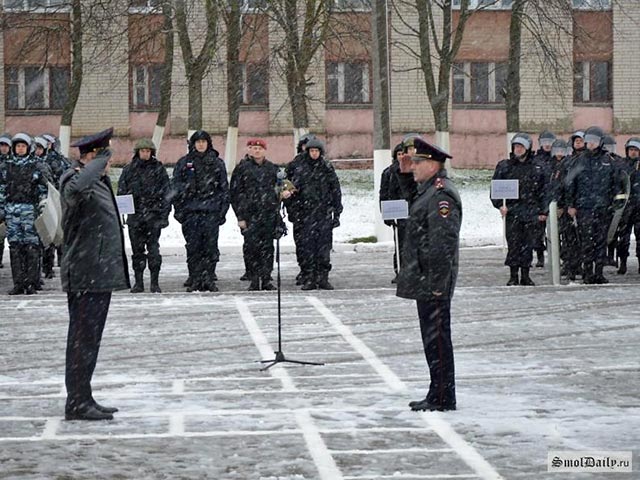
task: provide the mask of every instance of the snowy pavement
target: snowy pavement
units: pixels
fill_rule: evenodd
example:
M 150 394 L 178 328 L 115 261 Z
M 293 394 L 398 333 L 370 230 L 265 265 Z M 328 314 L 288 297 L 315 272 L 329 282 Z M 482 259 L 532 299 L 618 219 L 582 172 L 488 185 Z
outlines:
M 551 286 L 547 269 L 532 272 L 538 287 L 503 287 L 507 274 L 500 248 L 462 249 L 460 276 L 452 313 L 459 410 L 454 412 L 417 414 L 408 410 L 407 402 L 424 396 L 428 378 L 414 304 L 394 296 L 390 252 L 382 246 L 336 246 L 332 279 L 337 290 L 303 292 L 294 287 L 295 259 L 289 248 L 283 252 L 283 351 L 291 359 L 324 362 L 323 366 L 278 365 L 263 373 L 257 360 L 271 358 L 277 347 L 277 298 L 275 292 L 246 292 L 247 284 L 239 281 L 241 256 L 236 248 L 225 248 L 218 269 L 220 293 L 184 294 L 185 260 L 180 248 L 165 253 L 161 295 L 118 293 L 114 295 L 94 380 L 94 396 L 103 403 L 120 407 L 113 422 L 64 422 L 64 356 L 67 322 L 66 298 L 59 290 L 58 280 L 48 282 L 45 291 L 36 296 L 0 297 L 0 479 L 96 478 L 139 479 L 355 479 L 638 479 L 640 426 L 640 309 L 637 267 L 632 261 L 629 275 L 620 278 L 609 269 L 610 286 Z M 634 451 L 634 473 L 546 473 L 549 450 Z M 0 270 L 0 287 L 5 291 L 10 275 L 7 268 Z

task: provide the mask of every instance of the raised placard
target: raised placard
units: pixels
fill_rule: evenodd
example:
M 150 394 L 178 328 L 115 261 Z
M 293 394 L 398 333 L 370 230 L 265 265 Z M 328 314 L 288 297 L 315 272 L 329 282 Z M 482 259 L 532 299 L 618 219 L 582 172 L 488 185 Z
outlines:
M 491 180 L 491 199 L 499 200 L 504 199 L 519 199 L 519 180 L 515 179 L 516 180 Z
M 382 215 L 383 220 L 390 220 L 405 219 L 409 217 L 408 202 L 405 200 L 387 200 L 387 201 L 381 201 Z
M 133 197 L 130 193 L 129 195 L 119 195 L 115 197 L 118 209 L 120 215 L 131 214 L 135 214 L 135 209 L 134 204 Z

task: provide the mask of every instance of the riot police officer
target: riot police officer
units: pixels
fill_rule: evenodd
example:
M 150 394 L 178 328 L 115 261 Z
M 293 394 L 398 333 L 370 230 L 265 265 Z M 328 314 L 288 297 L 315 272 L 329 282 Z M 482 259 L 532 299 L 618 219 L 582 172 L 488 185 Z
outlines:
M 324 157 L 325 147 L 319 139 L 312 139 L 307 142 L 305 152 L 295 167 L 287 175 L 297 191 L 287 201 L 288 211 L 295 211 L 299 224 L 299 242 L 297 246 L 297 255 L 302 263 L 303 283 L 302 290 L 322 289 L 333 290 L 328 278 L 331 269 L 330 254 L 332 246 L 332 230 L 339 226 L 342 209 L 340 184 L 334 168 Z
M 602 273 L 607 257 L 607 232 L 611 216 L 611 207 L 615 196 L 619 189 L 619 179 L 616 168 L 608 154 L 602 150 L 602 142 L 605 135 L 600 127 L 590 127 L 585 133 L 586 150 L 577 157 L 567 175 L 566 181 L 567 202 L 568 212 L 571 217 L 576 218 L 581 248 L 581 258 L 583 266 L 583 283 L 588 284 L 596 284 L 609 283 Z
M 519 180 L 519 198 L 506 200 L 506 205 L 500 200 L 492 199 L 493 206 L 499 210 L 506 222 L 506 236 L 508 249 L 505 263 L 510 269 L 510 276 L 507 286 L 519 285 L 530 286 L 535 285 L 529 274 L 532 257 L 532 250 L 536 228 L 539 222 L 546 221 L 548 210 L 545 193 L 545 171 L 541 165 L 533 161 L 531 150 L 532 143 L 528 133 L 517 133 L 511 141 L 511 153 L 509 158 L 501 161 L 497 164 L 492 180 Z M 520 278 L 517 276 L 520 270 Z
M 547 183 L 544 189 L 544 194 L 548 195 L 547 189 L 549 188 L 548 183 L 552 174 L 553 166 L 553 161 L 551 151 L 553 143 L 556 139 L 556 135 L 545 129 L 538 137 L 539 148 L 532 159 L 542 167 L 544 178 Z M 533 242 L 533 248 L 537 255 L 536 267 L 540 268 L 544 267 L 544 253 L 546 249 L 545 240 L 546 221 L 537 221 Z
M 3 262 L 3 258 L 6 232 L 5 223 L 5 218 L 3 206 L 5 202 L 6 166 L 6 162 L 9 160 L 11 151 L 11 136 L 8 134 L 1 134 L 0 137 L 0 224 L 2 228 L 0 232 L 0 268 L 4 267 Z
M 130 293 L 139 293 L 144 291 L 143 273 L 148 263 L 150 274 L 150 292 L 155 293 L 162 293 L 159 284 L 159 274 L 162 262 L 160 251 L 159 240 L 162 228 L 168 227 L 168 221 L 171 205 L 169 200 L 170 180 L 165 168 L 155 155 L 157 149 L 151 139 L 140 139 L 135 146 L 132 161 L 124 167 L 118 182 L 118 195 L 132 194 L 134 203 L 135 213 L 128 215 L 127 222 L 132 250 L 132 265 L 135 281 Z
M 622 219 L 619 228 L 618 251 L 620 263 L 617 273 L 623 275 L 627 273 L 627 260 L 629 255 L 630 237 L 633 228 L 636 240 L 636 255 L 639 259 L 639 264 L 638 271 L 640 274 L 640 138 L 631 136 L 625 144 L 625 158 L 622 159 L 622 167 L 624 171 L 629 177 L 630 188 L 628 201 L 623 213 Z
M 401 170 L 405 173 L 411 171 L 417 186 L 417 192 L 411 203 L 404 246 L 404 263 L 398 275 L 397 296 L 416 300 L 424 350 L 430 373 L 430 383 L 428 393 L 424 399 L 410 402 L 409 406 L 413 411 L 434 410 L 456 410 L 456 398 L 453 347 L 451 339 L 450 308 L 457 278 L 458 266 L 459 235 L 462 218 L 462 206 L 459 194 L 444 168 L 445 161 L 450 155 L 416 136 L 413 140 L 414 150 L 413 156 L 405 155 L 401 161 Z
M 219 260 L 218 238 L 220 225 L 224 224 L 229 206 L 229 188 L 224 161 L 213 147 L 211 136 L 205 130 L 197 130 L 189 139 L 189 153 L 178 161 L 173 171 L 172 186 L 174 197 L 175 219 L 182 224 L 182 229 L 186 242 L 188 271 L 192 282 L 186 291 L 218 291 L 214 278 L 216 266 Z
M 6 178 L 4 212 L 5 213 L 14 287 L 8 294 L 34 294 L 39 287 L 40 277 L 39 268 L 40 264 L 41 244 L 40 239 L 35 228 L 35 220 L 38 214 L 40 202 L 46 198 L 47 192 L 47 181 L 36 159 L 30 152 L 33 140 L 30 136 L 24 133 L 18 133 L 12 139 L 12 156 L 6 165 Z

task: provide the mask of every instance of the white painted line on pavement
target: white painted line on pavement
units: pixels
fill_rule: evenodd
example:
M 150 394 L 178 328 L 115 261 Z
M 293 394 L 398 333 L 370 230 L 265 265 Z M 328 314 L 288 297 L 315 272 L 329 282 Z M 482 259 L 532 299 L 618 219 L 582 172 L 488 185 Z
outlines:
M 342 480 L 343 476 L 320 434 L 309 411 L 305 410 L 298 410 L 295 415 L 296 421 L 303 432 L 303 435 L 309 451 L 319 472 L 321 480 Z
M 53 417 L 47 419 L 44 429 L 41 436 L 41 440 L 48 440 L 56 438 L 56 433 L 61 421 L 60 418 Z
M 170 435 L 177 436 L 184 436 L 185 431 L 184 428 L 184 415 L 180 414 L 175 414 L 170 417 L 170 427 L 169 429 Z
M 242 320 L 263 359 L 270 359 L 274 357 L 274 352 L 265 336 L 255 320 L 246 303 L 242 298 L 236 297 L 235 301 L 237 309 L 240 314 Z M 270 374 L 281 381 L 283 386 L 283 391 L 291 392 L 297 390 L 287 372 L 279 365 L 275 365 L 268 370 Z
M 438 412 L 425 413 L 421 415 L 428 426 L 441 437 L 443 441 L 449 445 L 479 477 L 485 480 L 503 480 L 503 478 L 469 443 L 464 440 Z M 366 359 L 392 389 L 399 392 L 408 390 L 406 385 L 390 368 L 386 366 L 366 344 L 354 335 L 350 328 L 346 325 L 323 304 L 317 297 L 310 296 L 306 298 L 345 339 L 359 353 Z
M 325 318 L 343 337 L 371 366 L 385 381 L 393 391 L 398 392 L 406 391 L 407 387 L 403 383 L 389 367 L 385 365 L 365 343 L 354 335 L 349 327 L 343 324 L 341 320 L 330 311 L 317 297 L 309 296 L 306 300 L 317 309 Z
M 295 412 L 296 421 L 301 429 L 307 446 L 322 480 L 342 480 L 342 474 L 339 470 L 317 428 L 310 413 L 305 410 Z M 246 302 L 238 296 L 235 301 L 242 320 L 261 354 L 268 359 L 271 348 L 265 336 L 252 315 Z M 298 391 L 287 371 L 278 364 L 269 369 L 269 373 L 282 381 L 284 390 Z
M 172 382 L 172 393 L 177 395 L 181 395 L 184 394 L 184 389 L 185 383 L 183 379 L 177 379 Z

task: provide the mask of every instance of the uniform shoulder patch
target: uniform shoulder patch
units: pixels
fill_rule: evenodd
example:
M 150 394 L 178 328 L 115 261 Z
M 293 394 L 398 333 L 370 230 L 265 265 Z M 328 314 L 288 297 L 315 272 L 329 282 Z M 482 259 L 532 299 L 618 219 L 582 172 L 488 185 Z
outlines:
M 444 189 L 445 187 L 445 182 L 444 178 L 440 177 L 439 177 L 435 179 L 434 185 L 436 189 Z
M 450 212 L 451 207 L 449 201 L 445 200 L 443 200 L 438 202 L 438 212 L 441 217 L 446 218 L 447 218 Z

